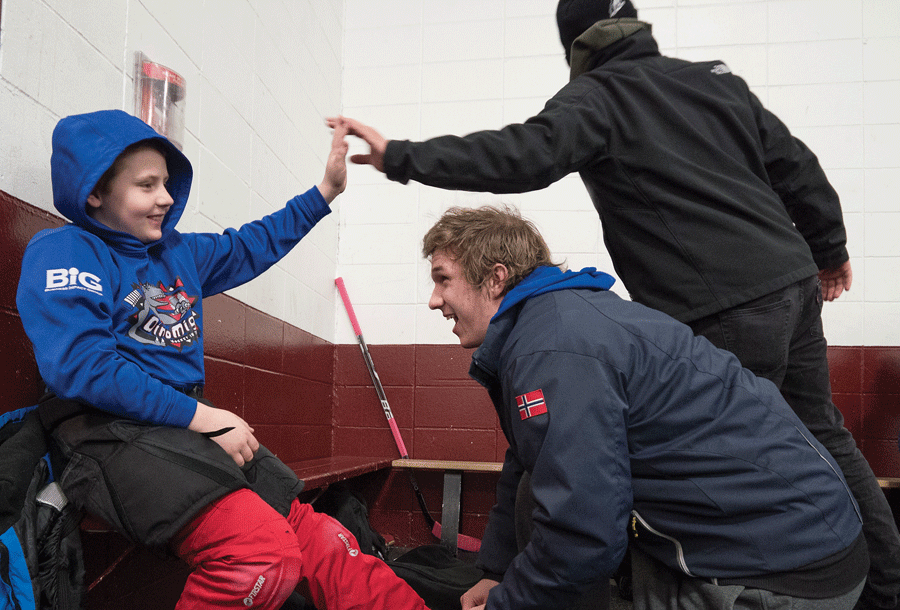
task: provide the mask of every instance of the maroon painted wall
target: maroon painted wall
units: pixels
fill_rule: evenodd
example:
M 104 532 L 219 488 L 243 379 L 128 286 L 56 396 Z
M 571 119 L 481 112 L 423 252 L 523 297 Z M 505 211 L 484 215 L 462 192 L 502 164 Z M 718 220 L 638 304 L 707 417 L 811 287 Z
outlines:
M 333 424 L 332 399 L 334 346 L 323 340 L 223 295 L 218 295 L 204 301 L 204 317 L 207 384 L 205 394 L 214 404 L 235 412 L 253 425 L 257 439 L 287 463 L 333 455 Z
M 471 351 L 453 345 L 372 345 L 369 350 L 408 453 L 414 458 L 477 461 L 502 461 L 507 445 L 494 410 L 483 388 L 467 376 Z M 359 454 L 400 457 L 357 345 L 337 345 L 335 349 L 335 444 L 336 454 Z M 435 542 L 418 507 L 408 473 L 404 471 L 392 471 L 382 478 L 373 480 L 363 492 L 370 501 L 371 520 L 376 529 L 403 547 Z M 464 473 L 460 532 L 480 538 L 486 524 L 487 514 L 494 502 L 497 475 L 488 473 Z M 442 473 L 422 471 L 414 475 L 433 517 L 439 520 L 442 506 Z
M 456 346 L 415 345 L 411 346 L 369 346 L 375 365 L 412 458 L 501 461 L 507 445 L 485 391 L 466 376 L 471 352 Z M 900 477 L 900 454 L 897 443 L 900 432 L 900 347 L 830 347 L 829 354 L 834 401 L 845 417 L 845 423 L 878 477 Z M 351 449 L 363 439 L 388 456 L 396 451 L 357 346 L 336 346 L 335 390 L 336 446 Z M 418 509 L 406 474 L 392 471 L 386 489 L 375 490 L 371 517 L 379 532 L 392 535 L 404 546 L 432 541 Z M 496 475 L 464 474 L 461 533 L 480 537 L 493 499 Z M 424 473 L 417 475 L 433 516 L 439 517 L 441 504 L 441 475 Z
M 61 220 L 11 197 L 0 190 L 0 258 L 4 271 L 0 276 L 0 332 L 4 338 L 4 348 L 0 354 L 0 412 L 6 412 L 34 404 L 40 395 L 38 374 L 29 342 L 21 325 L 16 308 L 15 297 L 20 274 L 21 259 L 28 241 L 38 230 L 61 225 Z
M 853 434 L 861 450 L 870 463 L 876 475 L 880 477 L 900 477 L 900 451 L 898 447 L 898 435 L 900 431 L 900 347 L 845 347 L 835 346 L 828 349 L 833 399 L 845 418 L 845 425 Z

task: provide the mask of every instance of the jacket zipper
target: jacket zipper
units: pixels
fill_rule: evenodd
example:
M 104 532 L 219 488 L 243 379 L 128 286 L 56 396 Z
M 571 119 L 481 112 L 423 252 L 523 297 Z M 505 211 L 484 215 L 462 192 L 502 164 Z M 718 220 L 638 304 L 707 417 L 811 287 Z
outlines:
M 676 554 L 678 563 L 683 572 L 692 577 L 696 577 L 688 568 L 684 555 L 683 547 L 676 538 L 669 536 L 660 532 L 648 524 L 639 514 L 636 510 L 632 510 L 633 520 L 639 521 L 644 528 L 656 535 L 671 542 L 674 546 L 676 550 Z M 636 537 L 637 531 L 633 524 Z
M 816 452 L 819 456 L 829 467 L 835 474 L 840 482 L 841 482 L 844 488 L 851 500 L 851 504 L 854 508 L 860 522 L 862 523 L 863 520 L 859 509 L 852 493 L 848 485 L 841 475 L 837 472 L 832 464 L 821 453 L 799 428 L 795 427 L 804 439 Z

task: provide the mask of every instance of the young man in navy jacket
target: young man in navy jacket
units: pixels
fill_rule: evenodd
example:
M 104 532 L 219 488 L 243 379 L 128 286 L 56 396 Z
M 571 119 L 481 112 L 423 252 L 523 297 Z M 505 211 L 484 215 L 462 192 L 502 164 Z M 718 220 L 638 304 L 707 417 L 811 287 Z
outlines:
M 717 348 L 673 318 L 608 292 L 613 278 L 592 268 L 565 272 L 552 263 L 546 244 L 533 226 L 511 210 L 487 208 L 448 210 L 424 237 L 423 253 L 430 261 L 434 288 L 429 305 L 454 323 L 453 330 L 464 347 L 475 349 L 469 374 L 489 391 L 509 446 L 477 564 L 489 575 L 462 598 L 463 610 L 568 608 L 580 593 L 613 575 L 632 538 L 635 608 L 759 608 L 852 609 L 858 598 L 869 566 L 858 507 L 832 456 L 807 430 L 770 381 L 755 377 L 732 353 Z M 521 553 L 517 551 L 514 507 L 518 481 L 524 471 L 530 474 L 534 506 L 532 539 Z
M 444 135 L 422 141 L 386 140 L 371 127 L 350 120 L 350 133 L 364 138 L 371 152 L 350 157 L 384 172 L 387 178 L 404 184 L 411 180 L 439 188 L 515 194 L 540 189 L 577 171 L 600 217 L 605 245 L 616 271 L 633 300 L 668 314 L 719 346 L 736 354 L 744 366 L 775 383 L 801 420 L 836 459 L 862 510 L 871 566 L 861 609 L 895 609 L 900 595 L 900 536 L 890 507 L 870 467 L 833 402 L 821 312 L 824 301 L 832 301 L 852 286 L 852 272 L 840 201 L 815 154 L 760 102 L 749 86 L 722 61 L 690 61 L 662 55 L 648 23 L 641 21 L 631 0 L 559 0 L 557 7 L 557 24 L 571 78 L 532 118 L 497 129 L 475 131 L 464 136 Z

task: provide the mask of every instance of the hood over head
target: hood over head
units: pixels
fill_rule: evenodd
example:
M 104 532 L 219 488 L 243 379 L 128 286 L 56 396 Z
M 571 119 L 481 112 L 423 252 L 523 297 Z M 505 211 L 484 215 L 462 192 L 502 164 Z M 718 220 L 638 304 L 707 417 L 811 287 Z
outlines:
M 559 0 L 556 16 L 561 41 L 565 51 L 566 62 L 570 62 L 572 44 L 579 36 L 596 23 L 603 20 L 626 18 L 637 19 L 637 12 L 630 0 Z
M 543 266 L 537 268 L 512 289 L 504 298 L 499 307 L 494 319 L 518 304 L 530 298 L 550 292 L 567 289 L 584 288 L 596 290 L 608 290 L 616 280 L 608 274 L 598 271 L 593 267 L 588 267 L 578 271 L 562 271 L 559 267 Z
M 126 148 L 141 141 L 154 139 L 162 142 L 167 152 L 166 159 L 169 176 L 167 188 L 174 201 L 163 222 L 163 239 L 174 228 L 183 213 L 189 195 L 192 178 L 192 167 L 185 155 L 167 139 L 138 118 L 120 110 L 104 110 L 62 118 L 54 129 L 52 139 L 51 172 L 54 203 L 57 210 L 76 225 L 111 241 L 131 243 L 142 246 L 137 238 L 109 228 L 90 217 L 87 212 L 87 200 L 100 178 Z

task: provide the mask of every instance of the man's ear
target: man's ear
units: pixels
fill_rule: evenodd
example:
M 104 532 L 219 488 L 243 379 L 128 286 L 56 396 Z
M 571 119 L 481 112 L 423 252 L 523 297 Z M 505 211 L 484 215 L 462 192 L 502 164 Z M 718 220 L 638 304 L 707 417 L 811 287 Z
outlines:
M 87 203 L 89 207 L 97 209 L 101 208 L 102 202 L 101 198 L 97 194 L 95 190 L 87 197 Z
M 504 294 L 509 276 L 509 272 L 506 266 L 500 263 L 496 263 L 491 270 L 487 285 L 489 295 L 492 300 L 500 298 Z

